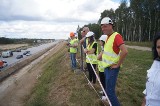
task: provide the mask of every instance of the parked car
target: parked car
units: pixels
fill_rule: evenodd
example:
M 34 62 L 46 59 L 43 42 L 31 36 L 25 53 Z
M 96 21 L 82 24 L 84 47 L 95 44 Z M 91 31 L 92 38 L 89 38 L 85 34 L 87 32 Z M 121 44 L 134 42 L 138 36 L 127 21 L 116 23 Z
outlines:
M 26 51 L 22 54 L 25 55 L 27 54 L 30 53 L 30 51 Z
M 23 55 L 17 55 L 16 59 L 20 59 L 23 58 Z
M 30 56 L 31 54 L 32 53 L 27 53 L 26 56 Z

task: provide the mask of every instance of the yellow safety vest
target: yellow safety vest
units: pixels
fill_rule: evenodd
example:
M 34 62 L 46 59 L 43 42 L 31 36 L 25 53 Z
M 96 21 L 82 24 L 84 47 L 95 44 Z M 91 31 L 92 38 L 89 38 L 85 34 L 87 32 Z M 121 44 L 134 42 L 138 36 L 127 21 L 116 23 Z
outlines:
M 115 37 L 118 33 L 116 32 L 114 32 L 108 39 L 104 46 L 104 51 L 102 55 L 102 60 L 103 64 L 102 62 L 104 68 L 109 67 L 113 64 L 117 64 L 119 60 L 120 56 L 119 57 L 120 52 L 118 55 L 113 51 L 113 45 Z
M 86 48 L 88 45 L 88 38 L 86 38 Z
M 77 37 L 76 40 L 77 44 L 79 41 L 79 39 Z
M 70 53 L 77 53 L 77 48 L 71 47 L 70 48 Z M 77 44 L 77 39 L 75 38 L 69 42 L 71 43 L 69 44 L 74 45 L 76 42 Z
M 102 61 L 98 61 L 98 68 L 99 72 L 104 72 L 103 62 Z
M 97 64 L 98 63 L 97 58 L 98 52 L 98 44 L 97 47 L 96 53 L 97 55 L 93 54 L 95 53 L 91 54 L 88 54 L 88 58 L 86 58 L 86 62 L 92 64 Z M 91 50 L 94 44 L 98 42 L 96 42 L 94 41 L 90 47 L 90 44 L 88 44 L 87 49 L 90 50 Z M 89 57 L 90 61 L 88 59 Z

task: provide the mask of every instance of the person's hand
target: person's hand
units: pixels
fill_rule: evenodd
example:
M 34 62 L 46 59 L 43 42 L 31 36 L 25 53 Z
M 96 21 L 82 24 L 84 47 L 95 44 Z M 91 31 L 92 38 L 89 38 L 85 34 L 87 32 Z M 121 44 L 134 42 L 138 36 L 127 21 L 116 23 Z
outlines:
M 101 51 L 97 57 L 98 58 L 96 59 L 101 61 L 102 60 L 102 56 L 103 52 Z
M 89 51 L 86 49 L 84 49 L 84 53 L 87 53 Z
M 110 67 L 110 69 L 118 68 L 120 66 L 117 64 L 112 64 Z
M 70 43 L 65 44 L 68 46 L 70 46 Z

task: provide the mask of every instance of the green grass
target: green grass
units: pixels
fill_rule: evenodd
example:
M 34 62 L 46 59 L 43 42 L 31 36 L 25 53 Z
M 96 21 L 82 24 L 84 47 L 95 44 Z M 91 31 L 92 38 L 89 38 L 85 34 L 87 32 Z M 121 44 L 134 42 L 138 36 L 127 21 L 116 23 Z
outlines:
M 32 92 L 31 99 L 29 99 L 26 103 L 27 106 L 48 106 L 49 104 L 47 100 L 48 92 L 49 94 L 49 89 L 53 81 L 53 79 L 54 81 L 58 73 L 58 71 L 57 71 L 59 67 L 56 67 L 63 58 L 64 50 L 60 50 L 62 51 L 59 51 L 59 53 L 54 55 L 52 58 L 45 63 L 45 67 L 42 69 L 44 70 L 41 77 L 39 79 L 35 87 Z
M 129 48 L 129 52 L 127 57 L 124 62 L 123 66 L 119 74 L 117 88 L 117 93 L 120 101 L 123 106 L 140 106 L 144 95 L 142 93 L 145 88 L 146 76 L 146 72 L 150 67 L 152 63 L 152 59 L 151 52 L 141 51 L 130 49 Z
M 76 74 L 71 71 L 69 66 L 70 62 L 70 61 L 66 54 L 67 49 L 63 48 L 47 62 L 44 68 L 44 72 L 40 78 L 37 84 L 32 93 L 31 98 L 31 99 L 27 101 L 27 106 L 103 106 L 103 104 L 99 99 L 99 98 L 93 89 L 92 89 L 87 85 L 87 81 L 82 73 L 80 74 Z M 141 51 L 130 49 L 128 49 L 129 51 L 128 55 L 124 62 L 122 69 L 120 71 L 118 78 L 117 85 L 117 89 L 116 87 L 118 97 L 122 106 L 140 106 L 144 95 L 142 93 L 145 88 L 146 73 L 147 69 L 149 69 L 152 63 L 152 61 L 151 52 Z M 97 82 L 96 88 L 99 92 L 100 88 Z
M 152 46 L 152 42 L 137 42 L 125 41 L 125 44 L 128 45 L 132 46 L 136 46 L 149 47 L 151 48 Z

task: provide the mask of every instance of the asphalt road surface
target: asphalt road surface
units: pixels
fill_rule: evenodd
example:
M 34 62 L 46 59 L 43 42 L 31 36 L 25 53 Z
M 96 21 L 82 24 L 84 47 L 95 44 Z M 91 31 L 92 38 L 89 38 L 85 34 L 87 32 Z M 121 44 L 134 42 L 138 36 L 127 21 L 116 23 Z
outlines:
M 32 47 L 25 50 L 21 50 L 21 52 L 13 52 L 13 56 L 11 57 L 6 58 L 0 57 L 0 60 L 4 60 L 7 61 L 8 65 L 8 66 L 16 62 L 21 61 L 21 60 L 27 58 L 25 57 L 29 57 L 25 55 L 22 54 L 26 51 L 30 51 L 31 56 L 32 55 L 41 51 L 49 47 L 50 47 L 59 42 L 60 41 L 56 41 L 54 42 L 48 43 L 39 45 L 39 46 Z M 23 58 L 19 59 L 16 59 L 17 55 L 23 55 Z

